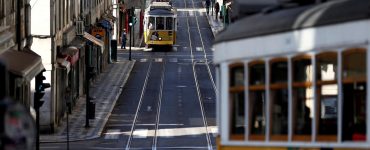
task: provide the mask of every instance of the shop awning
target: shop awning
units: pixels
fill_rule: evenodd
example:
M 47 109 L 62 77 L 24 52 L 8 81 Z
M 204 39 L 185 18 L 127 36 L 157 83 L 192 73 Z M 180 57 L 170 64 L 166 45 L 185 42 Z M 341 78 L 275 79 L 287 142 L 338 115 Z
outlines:
M 112 26 L 111 22 L 105 19 L 101 19 L 103 20 L 100 20 L 99 24 L 104 28 L 108 30 L 112 30 L 113 29 Z
M 75 47 L 79 49 L 79 56 L 80 58 L 84 56 L 85 54 L 85 50 L 84 45 L 85 47 L 86 42 L 84 38 L 80 37 L 79 38 L 78 36 L 74 38 L 69 45 Z
M 6 64 L 9 71 L 10 72 L 25 79 L 29 81 L 33 78 L 44 69 L 42 62 L 41 56 L 40 56 L 34 52 L 29 50 L 25 51 L 8 50 L 6 51 L 0 55 L 0 59 L 4 60 Z
M 62 51 L 62 55 L 66 57 L 67 57 L 67 62 L 68 60 L 71 64 L 72 65 L 73 65 L 78 61 L 79 57 L 79 49 L 77 47 L 73 46 L 70 46 L 66 48 Z
M 100 40 L 92 35 L 86 32 L 85 31 L 83 37 L 97 45 L 99 45 L 101 48 L 102 53 L 104 50 L 104 42 L 101 40 Z
M 57 61 L 59 68 L 63 68 L 66 69 L 67 73 L 68 74 L 70 70 L 71 64 L 67 59 L 67 57 L 63 58 L 57 58 Z

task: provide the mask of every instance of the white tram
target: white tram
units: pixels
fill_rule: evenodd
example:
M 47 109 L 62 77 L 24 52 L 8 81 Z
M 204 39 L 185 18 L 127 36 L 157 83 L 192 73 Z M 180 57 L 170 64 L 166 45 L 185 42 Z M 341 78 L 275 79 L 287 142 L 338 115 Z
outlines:
M 370 149 L 370 88 L 367 88 L 370 82 L 370 55 L 370 0 L 333 0 L 321 4 L 277 10 L 259 14 L 238 20 L 217 36 L 215 40 L 214 62 L 216 65 L 217 83 L 219 91 L 217 102 L 217 116 L 219 129 L 218 150 L 240 149 L 267 150 L 327 150 L 338 149 L 345 150 Z

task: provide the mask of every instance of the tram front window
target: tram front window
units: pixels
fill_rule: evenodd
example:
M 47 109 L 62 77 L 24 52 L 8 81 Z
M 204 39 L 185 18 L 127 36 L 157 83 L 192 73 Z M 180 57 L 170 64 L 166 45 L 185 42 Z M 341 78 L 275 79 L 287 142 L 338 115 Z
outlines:
M 173 27 L 173 18 L 169 17 L 167 17 L 166 20 L 166 30 L 172 30 L 173 29 L 172 25 Z
M 156 30 L 163 30 L 164 28 L 164 18 L 162 17 L 157 17 L 156 20 Z
M 231 103 L 230 101 L 231 109 L 231 134 L 230 138 L 233 140 L 242 140 L 244 139 L 245 119 L 245 106 L 244 85 L 244 67 L 242 63 L 238 64 L 235 64 L 230 67 L 230 91 Z
M 366 109 L 366 97 L 367 93 L 366 78 L 366 50 L 362 49 L 354 49 L 352 50 L 348 50 L 343 52 L 343 60 L 342 64 L 343 70 L 342 76 L 343 80 L 343 136 L 343 140 L 348 141 L 366 141 L 366 116 L 367 118 Z
M 153 26 L 155 23 L 155 17 L 149 17 L 148 28 L 148 29 L 153 30 L 154 28 L 154 26 Z

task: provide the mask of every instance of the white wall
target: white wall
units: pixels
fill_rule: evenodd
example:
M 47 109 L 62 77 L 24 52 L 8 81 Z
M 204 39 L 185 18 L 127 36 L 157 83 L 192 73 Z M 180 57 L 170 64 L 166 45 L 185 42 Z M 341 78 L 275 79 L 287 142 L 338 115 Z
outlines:
M 30 0 L 31 10 L 31 34 L 35 35 L 50 36 L 50 0 Z M 47 79 L 43 82 L 51 83 L 51 72 L 52 68 L 51 61 L 51 38 L 42 39 L 34 37 L 33 42 L 31 49 L 42 57 L 42 61 L 44 66 L 46 70 L 43 74 Z M 49 88 L 45 90 L 45 94 L 43 98 L 45 102 L 40 109 L 40 125 L 48 126 L 52 123 L 51 112 L 52 108 L 51 97 L 51 89 Z

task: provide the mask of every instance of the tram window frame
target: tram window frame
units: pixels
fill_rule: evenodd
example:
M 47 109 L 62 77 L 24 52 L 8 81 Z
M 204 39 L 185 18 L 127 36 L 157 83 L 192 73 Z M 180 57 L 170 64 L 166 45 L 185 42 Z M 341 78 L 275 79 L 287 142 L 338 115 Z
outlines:
M 165 30 L 165 22 L 164 24 L 165 20 L 166 17 L 156 17 L 155 26 L 155 30 Z M 163 26 L 160 26 L 161 25 Z
M 147 29 L 151 30 L 155 30 L 156 18 L 157 17 L 154 17 L 150 16 L 148 20 Z
M 270 83 L 269 87 L 270 93 L 270 118 L 268 118 L 270 121 L 270 125 L 269 123 L 270 129 L 270 139 L 273 141 L 287 141 L 288 139 L 288 122 L 289 118 L 288 111 L 289 98 L 288 93 L 289 95 L 288 88 L 288 70 L 289 66 L 287 58 L 275 58 L 271 60 L 270 60 L 269 64 L 270 70 L 271 70 L 269 75 L 270 77 Z M 278 118 L 273 115 L 284 117 L 282 114 L 286 113 L 285 114 L 285 121 L 280 119 L 277 119 Z M 284 63 L 285 63 L 285 69 L 282 69 L 283 67 L 277 65 Z M 273 129 L 278 129 L 275 127 L 282 127 L 277 131 Z M 283 96 L 278 99 L 278 95 Z M 281 133 L 276 133 L 276 132 L 280 132 Z M 283 75 L 278 75 L 281 74 Z M 279 103 L 274 103 L 277 102 Z M 280 104 L 281 106 L 278 105 Z M 285 132 L 284 130 L 285 127 Z
M 244 140 L 245 132 L 245 120 L 245 114 L 245 86 L 244 88 L 245 80 L 245 68 L 244 63 L 234 63 L 229 65 L 229 88 L 230 86 L 229 93 L 229 97 L 230 101 L 229 103 L 231 110 L 229 115 L 230 117 L 230 121 L 229 119 L 230 125 L 230 140 Z M 243 118 L 241 123 L 243 127 L 241 128 L 235 127 L 235 123 L 236 125 L 238 120 L 235 119 L 235 114 L 236 112 L 239 116 L 241 112 L 242 113 L 241 117 L 238 118 Z M 235 74 L 238 69 L 239 69 L 243 70 L 241 71 L 242 75 L 237 75 Z M 241 82 L 239 78 L 239 80 L 235 80 L 234 76 L 242 77 Z M 238 104 L 238 108 L 234 107 L 237 102 Z
M 292 84 L 292 101 L 293 99 L 292 122 L 293 131 L 292 140 L 295 141 L 310 141 L 312 136 L 312 124 L 313 118 L 312 114 L 313 106 L 313 102 L 310 103 L 310 101 L 314 101 L 313 90 L 313 70 L 314 68 L 312 62 L 312 58 L 310 55 L 306 54 L 301 54 L 303 55 L 299 55 L 292 58 L 292 75 L 293 79 Z M 302 119 L 297 117 L 299 114 L 297 109 L 300 101 L 297 99 L 301 96 L 299 95 L 301 91 L 305 92 L 304 96 L 304 100 L 305 100 L 303 104 L 305 104 L 304 108 L 301 109 L 305 111 L 300 115 L 305 117 L 301 120 L 302 124 L 298 125 L 298 119 Z M 310 66 L 310 68 L 306 68 L 306 72 L 302 74 L 302 73 L 299 75 L 304 75 L 304 77 L 302 78 L 297 77 L 301 71 L 302 71 L 300 66 L 295 66 L 298 61 L 307 61 L 309 62 L 308 66 Z M 307 102 L 308 100 L 308 105 L 311 105 L 311 109 L 307 106 Z M 302 127 L 302 130 L 299 130 L 298 126 Z M 307 111 L 308 109 L 309 113 L 307 114 L 306 110 Z M 308 121 L 306 120 L 309 119 Z M 297 133 L 300 132 L 302 133 Z
M 347 141 L 366 142 L 367 131 L 367 116 L 366 112 L 367 92 L 367 73 L 366 75 L 367 67 L 367 50 L 360 48 L 356 48 L 352 49 L 348 49 L 342 52 L 342 73 L 343 109 L 342 128 L 344 129 L 341 136 L 343 141 Z M 354 67 L 361 67 L 360 74 L 356 74 L 356 68 Z M 356 55 L 358 52 L 357 57 L 351 59 L 350 56 L 352 55 Z M 355 71 L 354 73 L 349 73 L 348 71 Z M 361 115 L 363 116 L 356 116 Z M 360 59 L 363 58 L 363 60 Z
M 317 141 L 337 141 L 338 129 L 338 101 L 339 91 L 337 81 L 338 71 L 337 66 L 338 68 L 338 52 L 329 51 L 327 52 L 320 53 L 315 56 L 316 58 L 315 74 L 316 82 L 316 109 L 316 123 Z M 336 114 L 327 114 L 326 109 L 330 110 L 335 111 Z M 328 71 L 332 68 L 332 72 Z
M 165 30 L 173 30 L 173 17 L 165 17 Z M 169 21 L 171 22 L 168 22 Z
M 261 141 L 265 140 L 266 126 L 267 121 L 266 118 L 266 102 L 267 102 L 265 82 L 266 78 L 266 68 L 265 61 L 261 60 L 256 60 L 249 63 L 248 66 L 249 71 L 248 72 L 249 83 L 248 87 L 249 91 L 249 111 L 248 113 L 249 117 L 248 122 L 249 136 L 249 140 L 256 141 Z M 261 78 L 255 77 L 259 75 L 256 74 L 254 75 L 253 67 L 256 67 L 257 65 L 261 65 L 263 73 L 259 73 Z M 259 103 L 263 109 L 261 110 L 257 110 L 255 104 L 257 102 L 261 102 L 261 101 L 257 101 L 255 100 L 259 98 L 260 98 L 262 99 L 262 103 Z M 261 116 L 256 116 L 256 112 L 258 114 L 260 113 L 257 111 L 261 111 L 262 115 L 262 118 Z M 258 130 L 258 129 L 261 123 L 261 129 Z M 259 82 L 255 81 L 259 80 Z M 252 128 L 255 127 L 257 128 Z

